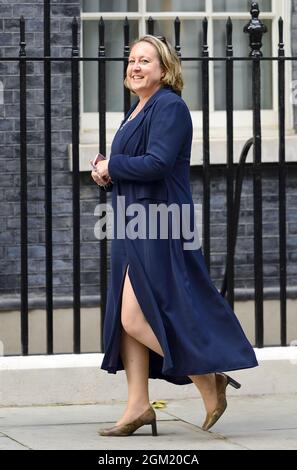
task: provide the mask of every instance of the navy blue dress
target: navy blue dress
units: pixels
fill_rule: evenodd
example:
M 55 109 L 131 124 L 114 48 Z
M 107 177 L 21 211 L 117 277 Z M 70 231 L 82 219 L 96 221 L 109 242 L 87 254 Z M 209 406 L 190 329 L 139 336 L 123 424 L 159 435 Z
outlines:
M 169 88 L 161 88 L 150 99 L 134 119 L 127 121 L 137 104 L 131 108 L 113 140 L 108 169 L 112 180 L 112 205 L 114 213 L 114 237 L 111 242 L 111 267 L 104 327 L 104 357 L 101 368 L 113 374 L 124 368 L 119 354 L 121 330 L 121 297 L 126 270 L 129 265 L 129 277 L 135 294 L 143 313 L 159 341 L 164 354 L 164 359 L 150 350 L 150 378 L 161 378 L 176 384 L 192 383 L 188 375 L 194 375 L 250 368 L 258 365 L 254 352 L 229 304 L 220 294 L 210 278 L 200 245 L 194 243 L 197 232 L 189 178 L 192 137 L 192 123 L 189 111 L 184 101 Z M 172 205 L 180 209 L 187 205 L 192 236 L 185 235 L 181 224 L 169 213 L 167 217 L 168 227 L 168 236 L 162 236 L 160 217 L 155 224 L 154 237 L 148 238 L 151 220 L 148 216 L 151 204 L 166 208 Z M 135 216 L 139 216 L 137 229 L 142 225 L 142 236 L 132 237 Z M 127 212 L 127 206 L 138 203 L 139 213 Z M 119 227 L 119 220 L 123 221 L 126 231 Z M 181 236 L 175 236 L 177 227 Z

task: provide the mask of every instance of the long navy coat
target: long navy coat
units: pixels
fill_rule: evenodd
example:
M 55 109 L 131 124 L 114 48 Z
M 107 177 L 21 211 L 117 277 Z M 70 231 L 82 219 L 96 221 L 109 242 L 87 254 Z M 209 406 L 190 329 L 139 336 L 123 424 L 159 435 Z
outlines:
M 169 217 L 169 237 L 163 239 L 160 235 L 160 228 L 158 224 L 156 237 L 151 239 L 140 236 L 134 239 L 129 235 L 118 235 L 117 220 L 123 219 L 127 228 L 132 219 L 126 211 L 128 204 L 141 203 L 142 217 L 140 221 L 148 235 L 148 213 L 150 204 L 177 204 L 179 208 L 185 203 L 190 209 L 190 229 L 194 229 L 194 208 L 189 181 L 190 159 L 192 139 L 192 123 L 189 111 L 184 101 L 169 88 L 161 88 L 148 101 L 140 113 L 133 120 L 127 121 L 137 104 L 131 108 L 114 138 L 108 167 L 112 182 L 112 202 L 114 213 L 115 236 L 111 243 L 111 271 L 104 327 L 104 344 L 105 354 L 101 367 L 111 373 L 124 369 L 119 353 L 121 329 L 121 298 L 124 279 L 128 264 L 131 283 L 142 311 L 158 339 L 164 353 L 164 359 L 150 350 L 150 377 L 165 379 L 176 384 L 185 384 L 190 382 L 188 375 L 202 374 L 254 367 L 257 363 L 254 352 L 229 304 L 219 293 L 209 276 L 200 246 L 193 249 L 185 249 L 183 232 L 178 240 L 172 234 L 175 222 Z M 125 196 L 125 203 L 117 204 L 117 196 Z

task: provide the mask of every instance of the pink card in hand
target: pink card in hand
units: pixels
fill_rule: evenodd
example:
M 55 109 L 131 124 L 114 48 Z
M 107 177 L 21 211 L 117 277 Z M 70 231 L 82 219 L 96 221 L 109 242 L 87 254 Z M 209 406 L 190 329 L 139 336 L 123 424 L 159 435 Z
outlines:
M 96 165 L 99 161 L 106 160 L 106 157 L 100 153 L 98 153 L 94 159 L 92 163 L 94 167 L 95 165 L 96 167 Z
M 94 169 L 96 169 L 96 165 L 99 161 L 106 160 L 106 157 L 100 153 L 99 152 L 91 163 Z M 105 190 L 109 185 L 109 183 L 113 183 L 113 182 L 110 178 L 110 181 L 104 186 L 103 187 Z

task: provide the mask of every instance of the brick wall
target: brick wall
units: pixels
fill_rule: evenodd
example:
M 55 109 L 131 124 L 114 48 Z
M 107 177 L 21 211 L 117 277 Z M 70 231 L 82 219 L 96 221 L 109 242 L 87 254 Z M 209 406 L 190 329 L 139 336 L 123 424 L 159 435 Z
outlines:
M 20 229 L 19 118 L 19 87 L 18 64 L 11 62 L 0 62 L 0 70 L 4 86 L 4 101 L 0 122 L 0 186 L 1 190 L 0 211 L 1 222 L 0 243 L 1 248 L 0 271 L 0 293 L 14 293 L 19 291 L 20 277 Z M 71 112 L 70 99 L 71 95 L 70 64 L 65 62 L 52 63 L 52 145 L 53 215 L 54 266 L 55 276 L 54 281 L 56 294 L 68 292 L 72 281 L 72 271 L 71 252 L 72 234 L 71 225 L 72 221 L 71 184 L 72 174 L 68 171 L 67 147 L 71 139 Z M 39 62 L 28 62 L 27 96 L 28 122 L 28 162 L 29 264 L 29 283 L 31 292 L 44 293 L 45 278 L 44 245 L 45 234 L 44 203 L 44 159 L 43 136 L 44 128 L 43 64 Z M 19 56 L 19 18 L 22 14 L 26 21 L 26 50 L 28 56 L 43 56 L 43 0 L 25 3 L 17 0 L 0 2 L 0 39 L 2 56 Z M 52 55 L 56 57 L 68 57 L 71 53 L 71 23 L 73 15 L 80 16 L 80 1 L 52 1 L 51 12 L 52 16 L 51 27 Z M 82 218 L 82 232 L 87 221 Z M 83 260 L 83 269 L 87 261 Z
M 278 180 L 277 169 L 267 166 L 263 172 L 263 218 L 264 288 L 279 287 L 279 269 L 278 262 L 279 258 L 278 221 Z M 254 259 L 253 251 L 254 247 L 253 228 L 253 180 L 250 167 L 246 171 L 243 187 L 236 252 L 235 276 L 236 278 L 235 287 L 239 289 L 251 288 L 254 284 L 254 269 L 253 265 Z M 217 286 L 221 287 L 224 276 L 226 264 L 226 253 L 227 249 L 226 240 L 227 233 L 226 228 L 226 184 L 225 169 L 217 167 L 212 173 L 211 183 L 211 274 Z M 287 201 L 288 205 L 287 220 L 287 242 L 288 250 L 287 254 L 288 268 L 288 286 L 296 287 L 297 275 L 297 223 L 296 214 L 297 192 L 297 170 L 296 166 L 288 171 L 287 190 Z M 191 183 L 194 203 L 202 203 L 202 170 L 192 172 Z
M 0 294 L 18 294 L 20 283 L 20 213 L 19 136 L 19 83 L 17 62 L 0 62 L 0 77 L 4 85 L 4 105 L 0 103 Z M 52 83 L 53 219 L 54 295 L 72 295 L 72 205 L 71 176 L 68 167 L 67 147 L 71 139 L 70 69 L 68 63 L 58 62 L 52 65 Z M 28 63 L 28 177 L 29 247 L 29 285 L 31 294 L 43 295 L 45 287 L 44 153 L 43 144 L 43 88 L 42 63 Z M 24 15 L 26 22 L 27 55 L 43 56 L 43 1 L 39 0 L 29 3 L 18 1 L 0 0 L 0 52 L 2 56 L 17 55 L 19 51 L 19 16 Z M 91 180 L 89 174 L 81 174 L 81 239 L 82 295 L 97 295 L 99 291 L 99 243 L 94 236 L 94 209 L 98 201 L 98 190 Z M 277 175 L 267 167 L 264 172 L 264 219 L 265 287 L 278 287 L 278 250 Z M 211 232 L 212 264 L 211 273 L 218 288 L 221 283 L 226 263 L 225 186 L 223 170 L 219 168 L 214 171 L 212 179 L 212 223 Z M 236 288 L 253 288 L 253 252 L 252 179 L 248 173 L 244 186 L 242 207 L 236 256 Z M 52 55 L 64 58 L 70 55 L 72 17 L 80 12 L 80 1 L 53 1 L 52 3 Z M 290 169 L 288 183 L 288 267 L 289 285 L 297 286 L 297 222 L 295 212 L 297 200 L 297 167 Z M 192 171 L 191 182 L 195 202 L 201 202 L 201 170 Z M 293 0 L 293 52 L 297 53 L 297 1 Z

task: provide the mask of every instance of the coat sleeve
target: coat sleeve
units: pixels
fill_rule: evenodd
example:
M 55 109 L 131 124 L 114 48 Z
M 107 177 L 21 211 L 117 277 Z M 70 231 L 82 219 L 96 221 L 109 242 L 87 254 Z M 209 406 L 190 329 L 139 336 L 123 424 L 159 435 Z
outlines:
M 145 155 L 133 156 L 123 154 L 115 155 L 109 160 L 108 169 L 110 177 L 114 181 L 119 180 L 150 181 L 162 179 L 171 171 L 175 163 L 177 156 L 185 143 L 185 139 L 189 136 L 189 112 L 184 102 L 180 100 L 165 102 L 161 99 L 153 113 L 151 119 L 147 149 Z

